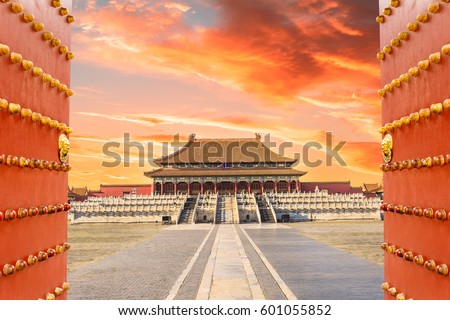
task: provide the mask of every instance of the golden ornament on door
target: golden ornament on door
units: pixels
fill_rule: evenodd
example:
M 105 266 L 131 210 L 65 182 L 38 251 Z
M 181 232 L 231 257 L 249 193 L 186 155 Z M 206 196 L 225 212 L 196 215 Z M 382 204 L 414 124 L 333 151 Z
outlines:
M 59 150 L 59 156 L 60 160 L 62 163 L 66 163 L 68 159 L 70 148 L 70 142 L 66 135 L 65 134 L 61 134 L 59 137 L 59 144 L 58 142 Z
M 6 55 L 10 53 L 10 49 L 7 45 L 3 44 L 0 44 L 0 56 Z
M 383 160 L 387 163 L 391 162 L 392 158 L 393 140 L 391 135 L 389 134 L 387 134 L 383 139 L 381 143 L 382 152 L 383 156 Z
M 35 19 L 33 15 L 34 14 L 24 13 L 22 17 L 24 21 L 24 22 L 29 23 L 34 22 L 34 18 Z
M 407 26 L 407 28 L 408 30 L 413 32 L 417 31 L 419 26 L 417 22 L 412 22 L 414 23 L 409 23 Z

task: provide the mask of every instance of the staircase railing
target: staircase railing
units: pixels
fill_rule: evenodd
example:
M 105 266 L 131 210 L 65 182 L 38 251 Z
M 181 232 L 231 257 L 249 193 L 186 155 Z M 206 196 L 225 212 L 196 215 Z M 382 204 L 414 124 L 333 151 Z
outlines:
M 179 222 L 179 220 L 183 211 L 188 198 L 188 196 L 186 196 L 183 202 L 178 211 L 176 220 L 176 224 L 180 223 Z
M 255 197 L 254 193 L 252 193 L 250 194 L 254 202 L 256 207 L 256 212 L 259 225 L 260 224 L 262 223 L 261 218 L 261 216 L 258 204 Z
M 214 223 L 222 223 L 222 215 L 220 213 L 223 208 L 220 208 L 220 211 L 219 209 L 219 202 L 221 206 L 223 206 L 226 204 L 222 203 L 223 197 L 220 197 L 221 199 L 220 203 L 219 200 L 219 196 L 217 193 L 216 213 L 216 215 Z M 217 215 L 220 214 L 220 217 L 219 216 L 220 221 L 217 221 Z
M 193 211 L 192 216 L 192 220 L 193 218 L 192 224 L 196 224 L 197 212 L 197 210 L 199 202 L 201 196 L 200 193 L 197 197 L 195 205 Z
M 217 211 L 218 203 L 218 197 L 217 193 L 214 195 L 215 199 L 215 209 L 213 215 L 213 224 L 216 224 Z
M 235 194 L 233 198 L 234 204 L 234 208 L 232 206 L 233 223 L 235 222 L 234 216 L 236 216 L 237 224 L 240 224 L 239 208 L 238 206 L 237 199 L 237 195 Z M 235 214 L 235 210 L 234 209 L 236 209 L 236 213 Z

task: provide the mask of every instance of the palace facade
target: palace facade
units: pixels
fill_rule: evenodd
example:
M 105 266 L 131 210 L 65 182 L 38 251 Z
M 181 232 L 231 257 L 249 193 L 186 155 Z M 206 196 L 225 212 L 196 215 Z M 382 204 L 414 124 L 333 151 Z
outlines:
M 257 133 L 254 139 L 196 139 L 195 135 L 191 135 L 188 142 L 172 154 L 153 160 L 160 168 L 143 173 L 153 180 L 154 194 L 173 194 L 182 193 L 193 195 L 209 193 L 228 194 L 236 194 L 244 191 L 250 193 L 279 192 L 288 192 L 299 191 L 300 185 L 299 178 L 307 173 L 293 168 L 296 160 L 271 151 L 261 140 L 261 136 Z

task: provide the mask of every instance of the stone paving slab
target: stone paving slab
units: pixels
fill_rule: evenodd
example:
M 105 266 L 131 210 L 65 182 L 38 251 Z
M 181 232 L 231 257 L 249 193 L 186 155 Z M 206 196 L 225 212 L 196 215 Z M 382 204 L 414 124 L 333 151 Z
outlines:
M 205 230 L 209 231 L 214 225 L 210 224 L 202 223 L 200 224 L 181 224 L 168 226 L 165 230 L 170 231 L 187 231 L 191 230 L 196 231 L 201 230 Z
M 205 228 L 198 230 L 184 230 L 180 228 L 163 231 L 152 239 L 142 242 L 135 246 L 119 252 L 99 261 L 81 268 L 69 274 L 68 279 L 71 284 L 71 289 L 68 294 L 68 299 L 88 299 L 92 300 L 113 299 L 123 299 L 134 300 L 138 299 L 157 300 L 165 299 L 177 278 L 181 274 L 209 231 Z
M 274 279 L 258 254 L 243 233 L 240 227 L 237 230 L 241 240 L 246 253 L 250 261 L 252 267 L 256 275 L 259 282 L 264 295 L 267 300 L 286 300 L 286 297 L 283 293 L 278 284 Z
M 209 260 L 206 266 L 196 299 L 203 300 L 235 300 L 264 299 L 263 293 L 246 254 L 241 241 L 237 233 L 235 225 L 220 225 L 216 237 Z
M 368 300 L 383 299 L 383 292 L 378 288 L 383 281 L 383 267 L 371 263 L 343 251 L 332 248 L 319 242 L 300 235 L 297 230 L 289 228 L 259 228 L 242 226 L 246 231 L 288 286 L 299 299 L 330 300 Z
M 175 298 L 177 300 L 195 300 L 203 275 L 206 265 L 211 254 L 216 235 L 217 234 L 218 226 L 216 226 L 206 243 L 203 249 L 200 254 L 179 290 Z

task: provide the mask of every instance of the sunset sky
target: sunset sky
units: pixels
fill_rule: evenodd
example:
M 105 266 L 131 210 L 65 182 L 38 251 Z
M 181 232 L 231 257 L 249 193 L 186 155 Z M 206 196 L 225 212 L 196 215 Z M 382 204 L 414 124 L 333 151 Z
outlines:
M 301 181 L 351 181 L 353 186 L 381 182 L 379 148 L 380 100 L 376 93 L 379 83 L 379 63 L 375 56 L 379 48 L 378 27 L 374 17 L 379 14 L 377 1 L 346 0 L 325 1 L 277 0 L 189 0 L 185 1 L 117 0 L 76 0 L 73 9 L 76 20 L 73 31 L 72 50 L 76 56 L 72 64 L 72 85 L 76 95 L 71 98 L 71 126 L 75 129 L 71 137 L 71 161 L 70 186 L 86 186 L 97 190 L 100 184 L 150 183 L 143 173 L 154 168 L 146 162 L 144 167 L 139 167 L 137 148 L 132 149 L 131 163 L 113 168 L 102 167 L 102 161 L 112 161 L 102 152 L 103 144 L 112 141 L 120 142 L 123 150 L 124 133 L 129 133 L 131 140 L 143 143 L 154 142 L 153 156 L 161 155 L 161 142 L 171 142 L 176 133 L 185 142 L 189 134 L 194 133 L 200 138 L 252 138 L 256 132 L 270 135 L 274 141 L 296 143 L 286 154 L 293 157 L 308 140 L 324 143 L 326 130 L 333 133 L 335 143 L 347 141 L 340 154 L 349 166 L 343 168 L 336 163 L 331 167 L 308 168 L 300 162 L 298 168 L 308 172 Z M 310 160 L 325 159 L 324 152 L 312 152 Z

